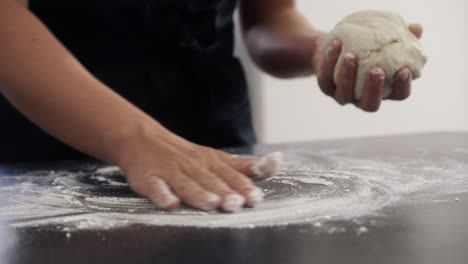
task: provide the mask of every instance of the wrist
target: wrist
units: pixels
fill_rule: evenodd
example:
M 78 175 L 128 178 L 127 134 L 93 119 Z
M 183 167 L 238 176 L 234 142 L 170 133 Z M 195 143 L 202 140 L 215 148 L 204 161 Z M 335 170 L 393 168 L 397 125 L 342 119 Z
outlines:
M 257 65 L 266 72 L 276 77 L 283 78 L 289 78 L 311 76 L 314 72 L 314 65 L 315 55 L 320 53 L 320 44 L 325 33 L 318 31 L 305 30 L 302 34 L 292 34 L 287 32 L 277 31 L 270 28 L 263 28 L 259 27 L 251 32 L 247 35 L 247 41 L 250 53 L 253 59 Z
M 121 167 L 133 156 L 134 156 L 138 153 L 138 149 L 142 149 L 143 142 L 153 138 L 164 138 L 169 132 L 153 119 L 145 115 L 143 115 L 138 118 L 134 119 L 131 124 L 127 124 L 124 128 L 112 131 L 107 134 L 107 138 L 105 143 L 107 151 L 108 161 Z

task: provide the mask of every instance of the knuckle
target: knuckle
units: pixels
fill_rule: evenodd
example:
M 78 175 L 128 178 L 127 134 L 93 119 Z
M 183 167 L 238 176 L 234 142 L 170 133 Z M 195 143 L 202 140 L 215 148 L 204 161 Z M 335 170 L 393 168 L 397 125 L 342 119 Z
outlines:
M 252 180 L 242 173 L 239 172 L 231 168 L 224 165 L 222 165 L 217 171 L 216 169 L 217 176 L 219 176 L 221 180 L 225 181 L 230 184 L 242 182 L 247 184 L 248 183 L 252 183 Z
M 180 184 L 176 186 L 175 185 L 174 189 L 177 194 L 178 195 L 183 199 L 185 200 L 195 195 L 195 191 L 187 185 L 183 184 Z
M 230 178 L 235 179 L 247 179 L 249 178 L 245 175 L 233 169 L 230 169 L 227 174 Z
M 221 190 L 226 191 L 224 190 L 229 190 L 227 184 L 220 180 L 214 180 L 210 179 L 212 180 L 207 181 L 210 187 L 216 190 Z
M 199 170 L 202 168 L 202 166 L 200 160 L 193 157 L 188 157 L 188 158 L 182 161 L 180 167 L 181 167 L 181 171 L 187 174 L 192 176 L 197 175 L 193 172 Z
M 341 49 L 333 49 L 329 54 L 327 57 L 328 67 L 334 67 L 334 66 L 339 58 L 340 53 Z
M 210 189 L 210 190 L 218 195 L 222 196 L 230 194 L 234 193 L 233 192 L 231 189 L 224 185 L 220 185 L 216 184 L 218 185 L 213 186 Z
M 228 174 L 229 173 L 228 166 L 223 163 L 219 162 L 215 162 L 217 163 L 210 164 L 210 168 L 212 172 L 213 171 L 216 177 L 217 177 Z
M 253 185 L 253 183 L 252 179 L 251 179 L 245 175 L 241 173 L 235 172 L 234 171 L 231 175 L 231 181 L 235 183 L 236 183 L 236 185 L 240 184 L 247 185 Z
M 381 98 L 381 95 L 383 91 L 383 87 L 382 86 L 378 84 L 370 83 L 370 84 L 367 88 L 365 92 L 366 92 L 367 96 L 373 98 Z
M 342 72 L 342 78 L 348 82 L 354 81 L 355 77 L 355 73 L 354 69 L 348 66 L 344 66 Z
M 197 182 L 203 186 L 208 186 L 211 188 L 215 186 L 220 187 L 218 186 L 222 186 L 222 184 L 217 176 L 209 172 L 200 172 L 202 173 L 198 173 L 197 180 L 196 178 Z
M 243 175 L 240 177 L 242 177 L 241 180 L 242 178 L 241 182 L 245 185 L 248 186 L 252 186 L 254 185 L 252 180 L 249 178 Z
M 230 153 L 225 152 L 220 150 L 213 149 L 213 154 L 220 158 L 221 159 L 231 160 L 232 159 L 234 155 Z
M 200 155 L 200 160 L 207 161 L 208 161 L 211 163 L 221 161 L 224 156 L 222 155 L 222 151 L 217 150 L 209 147 L 202 147 L 199 152 L 198 154 Z
M 199 148 L 192 148 L 188 150 L 186 154 L 190 159 L 195 160 L 203 159 L 204 158 L 203 151 Z

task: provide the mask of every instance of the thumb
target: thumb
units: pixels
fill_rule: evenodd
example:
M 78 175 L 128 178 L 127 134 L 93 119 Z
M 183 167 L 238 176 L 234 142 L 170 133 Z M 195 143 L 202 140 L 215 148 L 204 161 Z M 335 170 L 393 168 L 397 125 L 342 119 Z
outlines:
M 421 38 L 423 31 L 423 27 L 419 24 L 410 24 L 409 27 L 409 29 L 418 39 Z
M 244 174 L 254 179 L 262 179 L 270 177 L 276 173 L 279 169 L 283 161 L 282 154 L 281 152 L 275 152 L 259 158 L 247 158 L 232 156 L 229 157 L 226 161 L 231 167 Z

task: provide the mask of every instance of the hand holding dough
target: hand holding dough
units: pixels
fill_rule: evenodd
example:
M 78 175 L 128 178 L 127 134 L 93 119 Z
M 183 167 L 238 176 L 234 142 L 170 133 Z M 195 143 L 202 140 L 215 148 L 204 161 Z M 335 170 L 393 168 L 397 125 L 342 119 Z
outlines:
M 365 85 L 366 77 L 370 69 L 376 66 L 382 68 L 385 73 L 385 79 L 383 97 L 388 97 L 391 93 L 394 82 L 394 76 L 401 68 L 408 67 L 412 73 L 413 79 L 420 78 L 421 71 L 427 60 L 427 58 L 421 46 L 419 41 L 413 33 L 409 31 L 408 26 L 403 19 L 397 14 L 385 11 L 373 11 L 369 10 L 355 13 L 348 16 L 338 23 L 335 27 L 328 35 L 322 47 L 323 53 L 331 42 L 336 39 L 342 42 L 342 50 L 338 61 L 335 67 L 334 78 L 336 83 L 338 74 L 344 55 L 349 52 L 355 54 L 359 59 L 359 64 L 357 72 L 354 94 L 355 99 L 360 99 Z

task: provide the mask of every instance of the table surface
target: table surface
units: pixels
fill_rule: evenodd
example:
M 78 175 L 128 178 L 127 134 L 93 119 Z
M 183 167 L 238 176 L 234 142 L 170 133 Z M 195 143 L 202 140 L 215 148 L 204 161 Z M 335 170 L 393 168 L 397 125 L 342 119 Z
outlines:
M 375 210 L 354 215 L 324 214 L 303 221 L 296 219 L 283 225 L 271 220 L 270 224 L 236 227 L 222 226 L 214 227 L 200 225 L 196 226 L 158 225 L 139 223 L 107 229 L 97 228 L 71 230 L 57 228 L 52 224 L 14 226 L 16 220 L 2 220 L 0 227 L 0 263 L 211 263 L 414 263 L 468 263 L 468 187 L 460 177 L 457 190 L 447 187 L 424 190 L 426 196 L 401 194 L 397 202 L 390 202 Z M 432 133 L 340 140 L 274 145 L 260 145 L 227 150 L 234 153 L 259 155 L 274 151 L 282 151 L 286 153 L 308 153 L 312 163 L 326 169 L 331 154 L 339 159 L 356 160 L 378 167 L 373 173 L 385 172 L 379 164 L 414 161 L 432 165 L 411 170 L 416 175 L 439 170 L 440 177 L 445 177 L 448 172 L 461 173 L 468 183 L 468 133 Z M 0 178 L 21 175 L 28 171 L 69 169 L 76 170 L 102 166 L 101 163 L 90 161 L 71 161 L 52 164 L 0 165 Z M 0 194 L 4 203 L 0 203 L 0 208 L 7 208 L 7 200 L 15 196 L 0 189 Z M 285 155 L 294 162 L 294 155 Z M 320 188 L 331 188 L 322 184 Z M 34 199 L 29 202 L 34 206 Z M 277 185 L 282 188 L 287 185 Z

